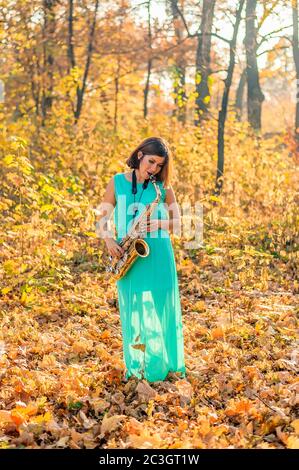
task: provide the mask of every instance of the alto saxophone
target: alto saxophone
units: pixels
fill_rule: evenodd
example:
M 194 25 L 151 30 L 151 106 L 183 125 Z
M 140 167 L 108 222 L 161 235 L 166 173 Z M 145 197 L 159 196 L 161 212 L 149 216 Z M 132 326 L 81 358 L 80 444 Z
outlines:
M 156 183 L 155 175 L 151 175 L 150 179 L 156 191 L 156 196 L 153 202 L 149 204 L 147 204 L 145 209 L 134 222 L 127 234 L 118 244 L 124 249 L 124 252 L 120 258 L 109 256 L 110 265 L 106 266 L 106 272 L 111 273 L 113 280 L 119 280 L 124 276 L 132 266 L 137 259 L 137 257 L 145 258 L 149 255 L 150 251 L 148 243 L 141 238 L 145 236 L 146 232 L 144 232 L 144 226 L 158 204 L 161 197 L 161 192 L 159 187 Z

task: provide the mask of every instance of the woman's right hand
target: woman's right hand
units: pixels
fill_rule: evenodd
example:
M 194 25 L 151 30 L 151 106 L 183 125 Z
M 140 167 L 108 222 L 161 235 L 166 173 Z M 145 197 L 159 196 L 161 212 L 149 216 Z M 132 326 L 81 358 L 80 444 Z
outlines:
M 113 238 L 110 238 L 105 240 L 106 245 L 109 255 L 113 257 L 120 257 L 124 252 L 123 248 L 119 245 L 118 244 Z

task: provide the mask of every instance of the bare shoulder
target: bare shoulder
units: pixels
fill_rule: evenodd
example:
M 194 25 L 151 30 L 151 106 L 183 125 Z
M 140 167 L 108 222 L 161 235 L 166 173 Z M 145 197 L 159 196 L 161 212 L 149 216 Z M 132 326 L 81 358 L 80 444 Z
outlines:
M 127 180 L 131 182 L 131 172 L 129 171 L 127 172 L 122 173 L 120 174 L 124 175 Z
M 114 183 L 114 176 L 112 176 L 109 181 L 106 188 L 103 200 L 103 202 L 107 202 L 113 204 L 114 206 L 116 202 L 115 198 Z

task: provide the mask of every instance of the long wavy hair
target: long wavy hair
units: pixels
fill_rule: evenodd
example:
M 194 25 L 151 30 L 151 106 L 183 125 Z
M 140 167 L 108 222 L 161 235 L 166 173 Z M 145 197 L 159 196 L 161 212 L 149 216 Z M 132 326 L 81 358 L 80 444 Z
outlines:
M 130 168 L 134 169 L 138 169 L 140 164 L 140 160 L 138 158 L 138 152 L 141 151 L 145 155 L 154 155 L 164 157 L 163 167 L 161 169 L 156 175 L 156 180 L 163 182 L 164 188 L 168 188 L 170 184 L 173 173 L 173 159 L 172 152 L 166 140 L 160 137 L 150 137 L 143 140 L 135 149 L 130 156 L 126 161 L 126 163 Z

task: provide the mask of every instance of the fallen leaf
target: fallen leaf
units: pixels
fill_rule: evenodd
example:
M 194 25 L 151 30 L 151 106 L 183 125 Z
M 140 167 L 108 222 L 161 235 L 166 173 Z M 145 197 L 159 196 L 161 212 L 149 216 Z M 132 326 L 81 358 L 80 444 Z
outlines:
M 146 344 L 141 343 L 139 344 L 131 345 L 131 346 L 133 349 L 140 350 L 144 352 L 146 348 L 145 345 Z
M 14 422 L 14 421 L 11 416 L 11 412 L 9 411 L 4 410 L 0 410 L 0 423 L 7 423 Z
M 190 403 L 192 398 L 193 390 L 192 385 L 187 381 L 183 379 L 182 380 L 178 380 L 175 384 L 176 387 L 178 391 L 181 401 L 181 406 L 185 406 L 185 405 Z
M 299 419 L 297 419 L 293 421 L 292 420 L 291 425 L 294 429 L 296 434 L 299 435 Z
M 299 449 L 299 438 L 295 436 L 289 436 L 286 441 L 286 444 L 287 448 L 292 449 Z
M 101 436 L 99 437 L 104 437 L 106 433 L 109 433 L 116 430 L 118 427 L 122 425 L 123 420 L 127 418 L 126 415 L 115 415 L 108 417 L 105 415 L 102 421 L 101 426 Z
M 96 420 L 88 418 L 82 410 L 80 410 L 78 414 L 78 416 L 80 419 L 85 429 L 89 429 L 93 427 L 97 422 Z
M 155 397 L 157 393 L 156 392 L 146 381 L 143 380 L 139 382 L 136 388 L 136 390 L 140 399 L 148 401 L 150 399 Z

